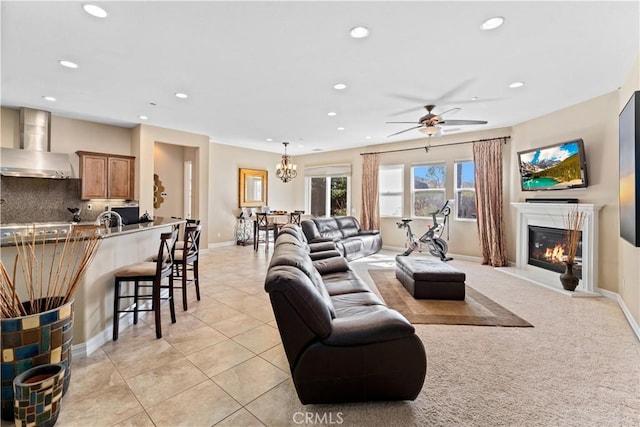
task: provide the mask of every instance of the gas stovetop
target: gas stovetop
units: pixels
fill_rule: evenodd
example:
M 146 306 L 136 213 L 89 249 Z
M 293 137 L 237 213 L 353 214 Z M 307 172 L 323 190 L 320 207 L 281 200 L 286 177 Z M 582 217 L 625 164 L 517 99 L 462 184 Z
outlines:
M 17 238 L 18 243 L 25 241 L 33 241 L 34 239 L 39 242 L 46 241 L 53 241 L 59 238 L 64 240 L 72 228 L 72 223 L 66 222 L 53 222 L 49 223 L 12 224 L 0 224 L 0 242 L 1 246 L 14 245 Z

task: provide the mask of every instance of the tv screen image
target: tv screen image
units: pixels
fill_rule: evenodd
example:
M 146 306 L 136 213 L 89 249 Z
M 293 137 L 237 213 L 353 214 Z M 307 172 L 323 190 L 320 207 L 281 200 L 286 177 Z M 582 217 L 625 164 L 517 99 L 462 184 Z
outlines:
M 519 152 L 518 157 L 521 179 L 521 186 L 523 191 L 552 190 L 587 187 L 587 181 L 586 164 L 583 139 L 570 141 L 530 150 Z

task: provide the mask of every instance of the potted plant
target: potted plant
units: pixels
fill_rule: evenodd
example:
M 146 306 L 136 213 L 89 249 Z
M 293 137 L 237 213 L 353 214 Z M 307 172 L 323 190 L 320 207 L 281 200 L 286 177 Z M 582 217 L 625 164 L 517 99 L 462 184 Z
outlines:
M 4 261 L 0 262 L 0 342 L 2 349 L 1 367 L 2 371 L 2 419 L 13 420 L 13 379 L 32 367 L 59 362 L 65 367 L 64 382 L 64 392 L 68 387 L 70 379 L 71 347 L 73 332 L 73 295 L 83 275 L 94 258 L 101 239 L 98 226 L 72 225 L 66 236 L 53 239 L 40 239 L 35 224 L 29 234 L 14 237 L 15 249 L 13 268 L 5 266 Z
M 566 226 L 565 249 L 564 253 L 565 255 L 565 272 L 560 275 L 560 280 L 562 285 L 565 290 L 574 291 L 579 283 L 579 278 L 575 276 L 573 269 L 577 250 L 581 242 L 581 232 L 586 214 L 576 208 L 567 214 L 565 228 Z

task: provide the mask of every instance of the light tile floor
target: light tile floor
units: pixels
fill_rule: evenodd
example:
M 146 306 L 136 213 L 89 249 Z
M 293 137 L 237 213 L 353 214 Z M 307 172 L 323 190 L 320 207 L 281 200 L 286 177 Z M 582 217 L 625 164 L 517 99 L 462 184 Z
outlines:
M 259 405 L 258 398 L 283 383 L 288 390 L 284 398 L 289 400 L 293 391 L 288 366 L 267 294 L 264 290 L 264 278 L 270 254 L 263 248 L 255 253 L 251 247 L 226 247 L 208 251 L 200 258 L 201 301 L 196 301 L 194 286 L 188 288 L 188 311 L 183 312 L 180 292 L 176 292 L 177 323 L 171 324 L 167 302 L 163 302 L 162 320 L 163 338 L 156 340 L 152 313 L 145 314 L 137 325 L 132 325 L 121 332 L 118 341 L 107 343 L 87 358 L 73 360 L 71 385 L 63 400 L 57 426 L 265 426 L 246 406 L 250 404 Z M 277 400 L 269 399 L 267 406 L 279 405 Z M 12 424 L 2 421 L 4 427 Z

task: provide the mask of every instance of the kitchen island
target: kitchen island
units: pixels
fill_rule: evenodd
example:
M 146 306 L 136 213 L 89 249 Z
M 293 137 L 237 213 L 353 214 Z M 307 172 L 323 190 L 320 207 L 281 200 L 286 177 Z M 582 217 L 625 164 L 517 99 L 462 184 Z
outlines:
M 147 261 L 158 252 L 160 241 L 160 234 L 170 231 L 174 225 L 184 223 L 184 220 L 158 217 L 151 222 L 127 225 L 102 230 L 103 238 L 92 262 L 89 266 L 74 294 L 75 304 L 73 343 L 73 355 L 82 357 L 90 354 L 102 345 L 110 340 L 112 336 L 114 287 L 113 272 L 121 267 L 138 262 Z M 8 271 L 12 272 L 16 253 L 15 246 L 3 246 L 0 255 L 3 262 Z M 121 318 L 120 330 L 124 330 L 132 321 L 132 315 Z M 53 250 L 54 244 L 46 243 L 46 250 Z

